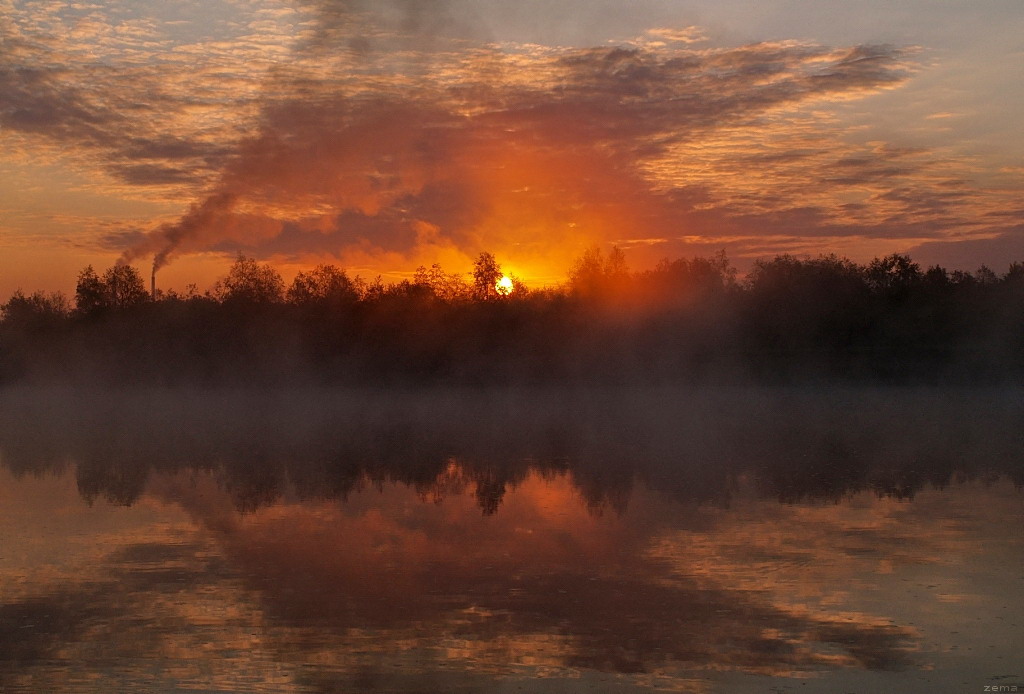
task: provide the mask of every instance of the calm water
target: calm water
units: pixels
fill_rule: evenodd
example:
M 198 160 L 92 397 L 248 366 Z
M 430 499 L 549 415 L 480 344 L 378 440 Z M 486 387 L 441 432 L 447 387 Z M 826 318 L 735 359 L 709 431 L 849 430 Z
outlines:
M 1019 391 L 736 391 L 349 393 L 9 393 L 3 398 L 0 456 L 0 692 L 92 692 L 931 692 L 1024 691 L 1024 406 Z

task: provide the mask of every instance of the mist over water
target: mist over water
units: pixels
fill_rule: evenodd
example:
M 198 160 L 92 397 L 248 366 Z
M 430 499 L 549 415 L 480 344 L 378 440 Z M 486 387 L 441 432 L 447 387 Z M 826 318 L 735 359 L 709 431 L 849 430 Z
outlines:
M 135 473 L 142 493 L 148 473 L 220 468 L 243 475 L 263 465 L 283 488 L 316 468 L 405 482 L 432 479 L 452 463 L 513 481 L 533 468 L 582 474 L 605 471 L 614 475 L 608 484 L 641 476 L 666 493 L 674 489 L 725 501 L 736 477 L 753 476 L 765 491 L 782 499 L 833 498 L 866 489 L 910 495 L 929 484 L 943 486 L 963 475 L 1001 474 L 1021 483 L 1024 405 L 1019 388 L 828 387 L 712 387 L 708 388 L 647 387 L 356 389 L 205 390 L 171 389 L 78 390 L 8 389 L 4 394 L 5 428 L 0 440 L 4 466 L 16 473 L 72 467 Z
M 1020 609 L 1024 397 L 1014 388 L 521 388 L 503 389 L 77 390 L 7 389 L 2 398 L 0 528 L 5 550 L 0 560 L 0 687 L 5 691 L 390 691 L 651 691 L 745 692 L 807 685 L 821 691 L 959 691 L 1012 680 L 1024 616 Z
M 0 693 L 393 692 L 956 692 L 1024 690 L 1024 536 L 1024 264 L 1019 262 L 1021 173 L 1008 139 L 996 159 L 981 151 L 1010 113 L 983 118 L 949 99 L 1001 108 L 990 92 L 1001 37 L 969 26 L 1008 14 L 952 8 L 943 17 L 972 17 L 949 45 L 933 9 L 872 11 L 868 28 L 820 33 L 806 12 L 759 10 L 738 25 L 656 2 L 529 3 L 452 0 L 300 0 L 269 5 L 234 2 L 170 9 L 13 1 L 0 19 L 0 122 L 13 147 L 6 161 L 13 277 L 28 277 L 28 246 L 45 236 L 40 284 L 72 257 L 110 258 L 113 268 L 81 268 L 72 294 L 17 289 L 0 307 Z M 197 283 L 225 255 L 238 258 L 209 288 Z M 971 257 L 1000 264 L 966 271 Z

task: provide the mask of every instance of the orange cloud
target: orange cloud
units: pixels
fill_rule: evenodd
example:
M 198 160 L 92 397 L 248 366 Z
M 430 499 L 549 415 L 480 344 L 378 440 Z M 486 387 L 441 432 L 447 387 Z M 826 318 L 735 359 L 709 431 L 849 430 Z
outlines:
M 92 174 L 83 186 L 103 195 L 157 202 L 163 207 L 145 224 L 134 217 L 118 231 L 91 226 L 79 242 L 132 259 L 155 255 L 158 265 L 178 254 L 239 252 L 296 264 L 330 258 L 379 270 L 405 270 L 443 258 L 466 263 L 481 250 L 490 250 L 526 277 L 557 275 L 587 244 L 657 239 L 630 252 L 632 262 L 726 247 L 734 257 L 828 250 L 865 255 L 937 243 L 992 241 L 991 249 L 1015 246 L 1020 221 L 991 216 L 1012 208 L 1023 181 L 1011 172 L 994 184 L 982 165 L 944 148 L 914 149 L 883 142 L 862 143 L 839 113 L 840 104 L 903 86 L 919 68 L 912 49 L 865 45 L 838 48 L 805 42 L 779 41 L 733 47 L 699 48 L 703 34 L 697 27 L 651 29 L 644 38 L 612 47 L 569 48 L 489 43 L 483 21 L 451 3 L 303 0 L 292 7 L 262 8 L 217 36 L 193 43 L 178 36 L 174 24 L 130 21 L 56 10 L 32 18 L 19 9 L 4 26 L 7 51 L 0 59 L 1 119 L 9 159 L 63 161 Z M 177 221 L 166 222 L 168 205 L 186 209 Z
M 195 209 L 202 212 L 228 198 L 280 224 L 280 234 L 238 241 L 224 231 L 232 226 L 226 219 L 190 214 L 128 251 L 127 260 L 157 250 L 159 265 L 169 254 L 235 247 L 257 255 L 293 256 L 311 252 L 342 256 L 354 249 L 404 255 L 411 263 L 436 249 L 421 247 L 415 229 L 427 224 L 468 255 L 490 247 L 520 260 L 555 256 L 563 264 L 586 243 L 628 237 L 675 237 L 694 215 L 686 187 L 667 185 L 668 179 L 648 164 L 680 143 L 696 142 L 776 108 L 891 86 L 905 79 L 900 52 L 889 48 L 859 48 L 843 54 L 811 46 L 767 44 L 732 50 L 704 51 L 622 48 L 554 51 L 532 50 L 508 58 L 492 49 L 432 58 L 429 64 L 438 84 L 405 83 L 398 74 L 384 74 L 337 95 L 338 85 L 299 73 L 279 90 L 286 96 L 264 107 L 259 134 L 242 142 L 211 196 Z M 302 99 L 289 95 L 302 77 Z M 325 219 L 311 226 L 302 219 Z

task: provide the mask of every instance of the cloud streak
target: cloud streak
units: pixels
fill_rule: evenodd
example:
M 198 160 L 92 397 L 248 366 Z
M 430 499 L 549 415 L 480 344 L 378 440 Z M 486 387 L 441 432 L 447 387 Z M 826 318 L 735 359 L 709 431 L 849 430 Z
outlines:
M 255 235 L 245 247 L 250 252 L 334 254 L 354 248 L 409 257 L 429 255 L 431 245 L 445 243 L 472 253 L 489 246 L 525 245 L 542 255 L 560 244 L 670 233 L 689 212 L 683 190 L 669 188 L 644 165 L 680 143 L 696 142 L 721 129 L 738 126 L 769 111 L 814 100 L 887 88 L 906 78 L 902 52 L 892 47 L 856 48 L 842 53 L 815 46 L 766 44 L 722 51 L 660 50 L 618 47 L 580 50 L 521 49 L 518 53 L 489 47 L 442 55 L 430 53 L 432 82 L 404 81 L 402 74 L 382 73 L 379 85 L 361 84 L 357 92 L 345 94 L 336 83 L 303 78 L 300 98 L 286 97 L 264 107 L 258 134 L 244 141 L 208 200 L 194 209 L 206 210 L 227 198 L 281 230 L 268 236 Z M 160 265 L 173 253 L 225 247 L 232 225 L 217 216 L 188 214 L 179 224 L 166 226 L 124 255 L 127 261 L 156 250 Z M 423 228 L 440 232 L 424 240 Z M 280 92 L 295 91 L 298 80 L 293 82 Z
M 840 105 L 905 85 L 917 69 L 913 50 L 887 45 L 832 47 L 794 40 L 707 49 L 699 27 L 654 28 L 641 40 L 590 49 L 491 42 L 486 22 L 455 2 L 303 0 L 235 28 L 231 41 L 177 42 L 144 27 L 120 28 L 134 39 L 115 40 L 96 17 L 75 26 L 98 36 L 93 59 L 81 61 L 74 38 L 58 41 L 15 21 L 6 31 L 15 49 L 0 57 L 0 85 L 8 95 L 0 109 L 0 124 L 27 157 L 47 144 L 104 173 L 107 187 L 128 195 L 191 202 L 183 217 L 163 223 L 127 248 L 115 245 L 130 236 L 105 234 L 127 262 L 152 255 L 158 267 L 181 253 L 244 251 L 259 257 L 303 261 L 324 257 L 399 267 L 492 249 L 527 266 L 545 262 L 562 267 L 586 245 L 656 238 L 633 249 L 637 258 L 727 246 L 735 256 L 763 254 L 767 249 L 798 251 L 868 241 L 906 246 L 1015 234 L 1013 221 L 992 216 L 1011 204 L 1020 176 L 1000 188 L 977 183 L 983 169 L 944 150 L 859 141 L 836 114 Z M 771 246 L 780 236 L 794 239 L 788 246 Z

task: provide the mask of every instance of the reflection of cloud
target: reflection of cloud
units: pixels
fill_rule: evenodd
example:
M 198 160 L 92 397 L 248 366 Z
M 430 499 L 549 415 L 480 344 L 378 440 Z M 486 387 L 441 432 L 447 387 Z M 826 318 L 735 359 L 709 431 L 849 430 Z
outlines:
M 0 687 L 5 691 L 63 691 L 72 683 L 85 682 L 88 691 L 168 691 L 198 687 L 233 689 L 242 681 L 263 681 L 282 668 L 265 648 L 259 611 L 244 592 L 238 590 L 205 546 L 197 545 L 145 544 L 125 546 L 121 552 L 105 558 L 99 567 L 93 567 L 87 580 L 80 574 L 62 576 L 59 584 L 35 586 L 36 594 L 0 604 Z M 278 674 L 278 692 L 302 691 L 289 683 L 289 672 Z
M 671 566 L 672 572 L 684 582 L 695 581 L 700 585 L 726 586 L 746 594 L 760 595 L 778 610 L 812 622 L 819 618 L 828 622 L 799 635 L 799 643 L 836 641 L 848 647 L 848 654 L 835 662 L 888 671 L 908 667 L 919 631 L 895 626 L 894 618 L 903 611 L 899 589 L 907 579 L 897 577 L 925 566 L 967 563 L 981 551 L 971 538 L 980 508 L 988 503 L 994 508 L 981 512 L 997 524 L 999 503 L 990 500 L 1009 490 L 1008 483 L 1002 492 L 981 488 L 962 488 L 954 498 L 935 492 L 920 494 L 913 504 L 862 492 L 839 507 L 829 504 L 783 505 L 751 499 L 739 500 L 731 510 L 703 508 L 714 531 L 675 529 L 658 535 L 649 546 L 650 556 Z M 925 596 L 920 608 L 931 611 L 936 603 L 961 603 L 977 590 L 967 582 L 947 579 L 939 592 Z M 874 617 L 857 608 L 866 595 L 874 595 L 879 607 L 893 612 Z
M 724 581 L 718 584 L 666 577 L 662 565 L 637 554 L 656 529 L 681 510 L 646 494 L 630 517 L 601 517 L 588 513 L 565 477 L 542 478 L 533 473 L 510 491 L 499 514 L 481 523 L 474 484 L 453 484 L 451 468 L 442 483 L 449 492 L 440 503 L 417 502 L 413 491 L 390 485 L 352 495 L 343 508 L 330 504 L 279 505 L 262 509 L 224 529 L 221 512 L 212 514 L 230 564 L 263 596 L 265 610 L 279 625 L 299 629 L 313 625 L 332 634 L 331 659 L 348 634 L 376 633 L 374 649 L 434 651 L 442 643 L 445 658 L 456 656 L 474 671 L 502 671 L 513 666 L 593 669 L 621 673 L 647 673 L 694 665 L 778 675 L 837 665 L 887 670 L 906 666 L 913 633 L 881 619 L 803 611 L 762 599 L 764 594 Z M 173 494 L 188 508 L 194 498 L 201 501 L 200 523 L 211 507 L 208 491 L 199 499 L 179 490 Z
M 56 476 L 13 480 L 4 475 L 0 523 L 5 548 L 0 559 L 0 691 L 169 691 L 201 683 L 205 685 L 273 671 L 273 664 L 259 656 L 259 612 L 233 584 L 229 571 L 206 538 L 197 535 L 178 509 L 146 501 L 129 511 L 100 503 L 88 507 L 77 498 L 74 476 L 65 471 Z
M 219 440 L 216 456 L 242 460 L 254 483 L 269 477 L 274 494 L 263 507 L 237 512 L 237 484 L 224 469 L 189 468 L 150 476 L 143 502 L 132 511 L 79 505 L 69 468 L 57 466 L 62 478 L 7 480 L 0 516 L 12 497 L 44 518 L 60 518 L 90 552 L 87 570 L 70 565 L 12 593 L 17 575 L 0 572 L 0 642 L 24 638 L 15 648 L 0 649 L 0 661 L 12 664 L 0 678 L 0 686 L 29 681 L 38 689 L 61 683 L 67 661 L 112 690 L 188 689 L 196 683 L 236 690 L 241 682 L 272 682 L 280 691 L 330 691 L 384 687 L 410 692 L 427 681 L 452 689 L 493 691 L 496 679 L 543 677 L 582 681 L 595 673 L 610 673 L 624 686 L 702 686 L 691 678 L 717 673 L 799 677 L 851 669 L 886 673 L 919 665 L 944 635 L 903 625 L 941 609 L 939 620 L 962 614 L 947 607 L 951 600 L 976 600 L 983 589 L 955 572 L 993 546 L 1008 517 L 1019 512 L 1019 494 L 1008 484 L 923 493 L 911 504 L 860 493 L 839 503 L 778 504 L 753 498 L 742 479 L 729 507 L 673 501 L 639 484 L 615 513 L 596 514 L 586 484 L 614 471 L 582 465 L 536 466 L 503 478 L 504 500 L 494 516 L 481 514 L 481 489 L 496 485 L 487 465 L 433 467 L 412 435 L 381 435 L 376 445 L 402 455 L 409 465 L 400 484 L 384 464 L 349 485 L 346 502 L 332 494 L 345 461 L 321 460 L 293 487 L 272 478 L 303 470 L 285 462 L 292 445 L 270 450 L 243 433 L 246 444 Z M 117 533 L 103 540 L 79 521 L 104 511 L 121 514 Z M 128 441 L 118 441 L 139 468 L 174 466 Z M 906 591 L 908 577 L 929 587 L 932 574 L 944 578 L 933 603 Z M 124 431 L 159 444 L 160 436 L 122 420 Z M 303 439 L 319 428 L 308 420 L 293 427 Z M 161 416 L 177 416 L 191 408 L 164 407 Z M 21 634 L 26 623 L 38 624 L 38 633 Z M 178 436 L 206 437 L 187 426 Z M 632 474 L 612 481 L 628 489 Z M 196 525 L 182 523 L 177 508 L 189 515 Z M 663 473 L 656 486 L 675 486 Z M 111 429 L 88 427 L 108 439 Z M 897 426 L 905 439 L 908 421 Z

